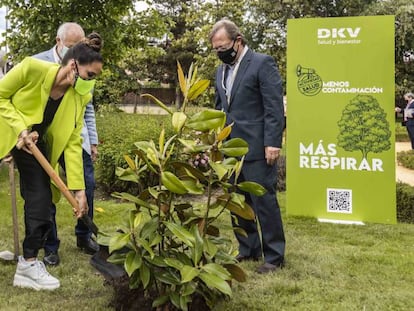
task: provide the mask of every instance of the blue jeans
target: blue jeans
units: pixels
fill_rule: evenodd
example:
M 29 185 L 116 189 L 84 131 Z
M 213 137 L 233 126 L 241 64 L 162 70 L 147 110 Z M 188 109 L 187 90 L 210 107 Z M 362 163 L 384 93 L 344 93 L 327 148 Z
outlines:
M 93 205 L 95 185 L 94 173 L 94 169 L 92 160 L 90 155 L 83 149 L 83 164 L 84 168 L 85 190 L 89 209 L 88 210 L 88 214 L 91 219 L 93 219 Z M 52 228 L 47 238 L 44 248 L 46 253 L 51 252 L 57 252 L 59 247 L 60 243 L 57 232 L 56 219 L 56 206 L 53 204 L 51 211 Z M 89 239 L 92 233 L 88 227 L 79 219 L 75 228 L 75 235 L 79 238 L 85 239 Z

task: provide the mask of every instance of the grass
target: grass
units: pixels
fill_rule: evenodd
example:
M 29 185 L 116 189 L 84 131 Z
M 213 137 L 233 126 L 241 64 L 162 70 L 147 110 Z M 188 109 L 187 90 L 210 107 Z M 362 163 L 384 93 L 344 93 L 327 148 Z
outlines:
M 319 223 L 314 219 L 310 218 L 293 217 L 286 215 L 285 193 L 278 195 L 282 209 L 287 243 L 286 256 L 286 267 L 277 273 L 263 276 L 254 273 L 257 263 L 242 263 L 242 267 L 248 272 L 248 280 L 244 283 L 233 283 L 233 298 L 217 305 L 214 311 L 275 310 L 381 310 L 414 310 L 414 225 L 406 224 L 389 225 L 371 224 L 360 226 Z M 89 256 L 79 252 L 76 248 L 73 226 L 75 222 L 69 205 L 62 201 L 58 206 L 57 218 L 61 242 L 60 254 L 63 263 L 58 267 L 49 271 L 61 280 L 61 288 L 52 292 L 38 292 L 26 289 L 13 288 L 12 281 L 16 265 L 0 262 L 0 310 L 113 310 L 109 305 L 113 293 L 112 288 L 104 285 L 103 279 L 89 264 Z M 0 233 L 2 237 L 0 244 L 0 250 L 13 250 L 13 237 L 7 167 L 3 165 L 0 169 Z M 97 200 L 95 204 L 105 211 L 96 214 L 95 222 L 105 231 L 114 228 L 130 205 L 118 203 L 112 200 Z M 22 200 L 19 198 L 20 239 L 23 235 Z

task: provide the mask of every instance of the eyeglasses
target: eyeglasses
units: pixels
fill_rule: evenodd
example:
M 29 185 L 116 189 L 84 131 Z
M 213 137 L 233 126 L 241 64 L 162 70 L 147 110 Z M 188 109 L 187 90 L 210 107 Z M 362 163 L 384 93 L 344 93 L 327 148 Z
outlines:
M 229 45 L 232 43 L 228 43 L 227 45 L 217 47 L 212 49 L 213 51 L 217 53 L 218 52 L 222 52 L 234 47 L 236 40 L 233 40 L 233 42 L 231 46 Z
M 88 78 L 84 79 L 87 80 L 92 80 L 96 77 L 96 73 L 88 71 L 87 74 Z M 80 76 L 78 67 L 77 62 L 76 60 L 75 62 L 75 66 L 77 75 Z

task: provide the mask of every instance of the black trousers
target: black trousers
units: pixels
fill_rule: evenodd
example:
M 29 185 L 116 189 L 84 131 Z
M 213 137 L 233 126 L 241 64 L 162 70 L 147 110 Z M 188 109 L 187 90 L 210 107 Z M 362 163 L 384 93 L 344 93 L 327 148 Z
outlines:
M 285 238 L 281 214 L 278 202 L 276 197 L 277 165 L 270 166 L 266 164 L 266 159 L 255 161 L 244 161 L 238 182 L 247 181 L 253 181 L 263 186 L 268 191 L 262 196 L 255 196 L 245 192 L 246 203 L 252 206 L 256 215 L 256 220 L 260 223 L 260 228 L 256 221 L 244 219 L 236 215 L 239 226 L 247 232 L 247 237 L 237 233 L 235 233 L 237 239 L 239 243 L 239 254 L 246 257 L 252 257 L 259 258 L 263 254 L 265 262 L 278 265 L 284 263 L 285 249 Z M 232 225 L 236 225 L 234 221 Z
M 24 201 L 25 238 L 23 242 L 23 254 L 24 258 L 28 258 L 37 257 L 39 249 L 43 248 L 47 236 L 51 227 L 51 217 L 52 197 L 50 179 L 33 155 L 29 154 L 25 151 L 14 148 L 11 153 L 17 166 L 20 177 L 20 181 L 21 195 Z M 45 146 L 42 144 L 37 144 L 40 150 L 45 156 Z

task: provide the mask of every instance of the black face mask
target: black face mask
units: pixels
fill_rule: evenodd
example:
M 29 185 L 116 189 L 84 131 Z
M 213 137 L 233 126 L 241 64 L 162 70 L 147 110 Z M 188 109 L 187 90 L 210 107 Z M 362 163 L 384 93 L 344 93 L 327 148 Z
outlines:
M 238 51 L 238 49 L 236 50 L 234 50 L 234 45 L 236 41 L 235 39 L 232 46 L 228 49 L 223 51 L 217 51 L 217 55 L 218 57 L 223 63 L 228 64 L 233 64 L 235 61 Z

